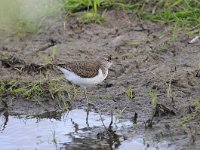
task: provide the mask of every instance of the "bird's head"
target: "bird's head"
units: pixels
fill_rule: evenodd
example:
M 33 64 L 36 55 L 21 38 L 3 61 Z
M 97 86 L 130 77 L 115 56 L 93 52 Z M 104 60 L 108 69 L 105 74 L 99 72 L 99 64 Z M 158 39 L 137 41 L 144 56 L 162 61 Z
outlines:
M 110 68 L 113 63 L 112 64 L 112 60 L 111 55 L 104 57 L 101 59 L 100 60 L 102 63 L 104 65 L 108 68 Z

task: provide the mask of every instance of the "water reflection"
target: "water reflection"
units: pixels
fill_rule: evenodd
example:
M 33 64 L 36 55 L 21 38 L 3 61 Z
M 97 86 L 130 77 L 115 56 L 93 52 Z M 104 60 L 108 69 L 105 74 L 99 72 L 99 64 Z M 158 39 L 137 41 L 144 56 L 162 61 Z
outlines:
M 8 113 L 7 108 L 3 108 L 0 112 L 0 116 L 2 116 L 2 123 L 0 127 L 0 129 L 2 132 L 5 128 L 8 122 L 8 118 L 9 114 Z
M 41 119 L 52 119 L 61 120 L 62 116 L 62 114 L 65 112 L 59 111 L 49 111 L 51 112 L 46 112 L 41 114 L 35 115 L 29 115 L 25 117 L 28 118 L 35 118 L 40 120 Z
M 109 150 L 111 149 L 109 143 L 108 145 L 107 141 L 103 140 L 93 139 L 87 138 L 83 138 L 73 137 L 71 142 L 69 143 L 62 144 L 65 145 L 59 149 L 74 150 L 81 150 L 79 149 L 84 150 Z
M 71 149 L 69 148 L 78 149 L 112 149 L 120 146 L 120 136 L 116 134 L 116 130 L 124 126 L 132 124 L 129 122 L 121 124 L 117 124 L 117 128 L 109 128 L 109 135 L 102 124 L 102 119 L 105 126 L 108 127 L 110 123 L 110 117 L 102 115 L 100 119 L 100 114 L 92 112 L 90 109 L 82 110 L 84 109 L 78 109 L 67 112 L 47 112 L 43 114 L 37 115 L 26 116 L 22 115 L 14 116 L 9 116 L 7 111 L 1 112 L 0 123 L 1 127 L 0 138 L 0 145 L 1 149 L 10 149 L 8 150 L 17 149 Z

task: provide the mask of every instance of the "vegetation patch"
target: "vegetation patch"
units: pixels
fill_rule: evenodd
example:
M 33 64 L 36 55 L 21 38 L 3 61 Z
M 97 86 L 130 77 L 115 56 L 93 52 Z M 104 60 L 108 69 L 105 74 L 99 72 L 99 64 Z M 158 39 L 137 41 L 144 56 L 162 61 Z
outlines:
M 193 33 L 198 32 L 199 32 L 198 27 L 199 29 L 200 19 L 200 2 L 197 0 L 165 0 L 157 2 L 158 1 L 154 0 L 152 1 L 138 1 L 139 5 L 138 13 L 141 17 L 152 21 L 157 22 L 164 24 L 168 24 L 173 23 L 177 24 L 182 27 L 186 29 L 192 29 Z
M 141 1 L 135 0 L 137 1 L 131 2 L 132 1 L 127 2 L 115 0 L 65 0 L 64 5 L 64 6 L 68 11 L 75 12 L 79 11 L 92 9 L 95 12 L 97 12 L 97 9 L 100 8 L 104 9 L 113 7 L 114 8 L 131 10 L 139 16 L 146 19 L 156 22 L 165 23 L 176 23 L 184 27 L 198 27 L 200 22 L 200 2 L 197 0 L 163 0 L 158 2 L 157 0 L 147 1 Z
M 189 113 L 183 117 L 179 120 L 178 125 L 182 126 L 186 126 L 187 125 L 191 123 L 189 122 L 192 122 L 194 120 L 199 120 L 200 118 L 200 101 L 198 98 L 198 101 L 197 99 L 192 107 L 188 107 L 189 109 Z
M 82 11 L 85 11 L 82 17 L 82 21 L 85 23 L 100 23 L 104 20 L 106 9 L 123 9 L 130 10 L 133 15 L 135 14 L 141 18 L 150 20 L 154 22 L 158 22 L 164 24 L 168 24 L 175 23 L 175 26 L 180 26 L 184 29 L 190 29 L 190 33 L 194 34 L 199 32 L 200 16 L 200 2 L 197 0 L 163 0 L 158 2 L 157 0 L 147 1 L 138 1 L 140 0 L 133 1 L 111 0 L 55 0 L 57 1 L 46 0 L 42 1 L 38 0 L 34 0 L 30 2 L 23 0 L 16 0 L 10 1 L 2 0 L 0 3 L 0 9 L 2 10 L 0 13 L 0 31 L 3 31 L 9 34 L 15 34 L 21 37 L 25 37 L 27 33 L 37 33 L 42 30 L 42 26 L 46 25 L 45 21 L 47 17 L 60 18 L 64 14 L 70 14 Z M 99 13 L 99 9 L 105 13 L 101 14 Z M 32 9 L 32 11 L 28 10 Z
M 54 79 L 50 80 L 38 81 L 24 83 L 20 83 L 16 80 L 1 80 L 0 83 L 0 97 L 4 98 L 11 95 L 13 96 L 20 97 L 29 98 L 27 99 L 41 98 L 43 97 L 55 99 L 57 96 L 57 98 L 64 94 L 66 95 L 67 94 L 70 87 L 61 79 Z
M 84 12 L 83 16 L 81 17 L 83 18 L 81 18 L 84 23 L 92 23 L 93 22 L 94 23 L 101 24 L 101 23 L 104 19 L 104 15 L 103 14 L 101 15 L 97 13 L 91 12 Z
M 49 69 L 53 70 L 54 68 L 53 64 L 48 63 L 46 64 L 28 64 L 24 61 L 20 59 L 13 56 L 5 56 L 1 55 L 0 60 L 2 64 L 3 67 L 6 68 L 12 68 L 14 70 L 18 71 L 20 73 L 24 72 L 31 73 L 36 73 L 34 74 L 42 73 L 46 73 Z
M 76 12 L 86 10 L 92 9 L 96 12 L 99 7 L 105 8 L 108 7 L 112 6 L 115 2 L 115 0 L 64 0 L 64 7 L 67 11 Z

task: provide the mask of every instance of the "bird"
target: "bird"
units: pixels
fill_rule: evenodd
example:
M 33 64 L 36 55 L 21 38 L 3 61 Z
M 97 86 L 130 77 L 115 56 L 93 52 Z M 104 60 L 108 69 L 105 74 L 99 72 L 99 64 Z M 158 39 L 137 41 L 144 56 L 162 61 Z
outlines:
M 104 81 L 106 78 L 108 74 L 108 71 L 112 64 L 111 60 L 111 56 L 107 57 L 99 58 L 95 60 L 90 60 L 74 61 L 70 61 L 63 64 L 58 64 L 56 65 L 59 70 L 63 73 L 66 80 L 70 82 L 73 86 L 75 92 L 75 86 L 77 85 L 84 89 L 84 95 L 88 105 L 91 104 L 88 100 L 86 87 L 87 88 L 88 87 L 94 86 Z

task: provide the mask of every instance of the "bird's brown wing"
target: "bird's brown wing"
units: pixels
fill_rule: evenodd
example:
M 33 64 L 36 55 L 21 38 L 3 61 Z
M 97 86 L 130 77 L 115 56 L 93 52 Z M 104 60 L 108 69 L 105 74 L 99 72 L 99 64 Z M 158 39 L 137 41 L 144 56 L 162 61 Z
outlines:
M 74 72 L 75 73 L 79 76 L 83 78 L 91 78 L 96 76 L 97 75 L 98 75 L 99 68 L 100 66 L 98 62 L 92 61 L 76 61 L 72 62 L 68 62 L 64 64 L 61 64 L 57 65 L 63 68 L 67 69 Z

